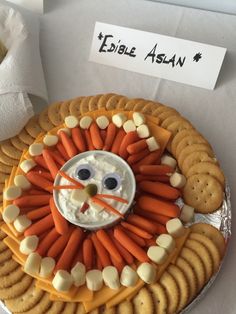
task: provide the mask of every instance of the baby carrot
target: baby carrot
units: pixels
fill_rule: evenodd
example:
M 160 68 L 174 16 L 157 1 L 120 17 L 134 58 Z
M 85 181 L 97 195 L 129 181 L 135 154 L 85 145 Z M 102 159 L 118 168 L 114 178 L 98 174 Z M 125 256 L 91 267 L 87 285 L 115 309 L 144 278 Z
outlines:
M 107 132 L 104 128 L 103 130 L 100 130 L 100 135 L 103 142 L 104 143 L 105 143 Z
M 91 197 L 92 202 L 94 202 L 94 203 L 99 205 L 105 209 L 106 210 L 123 218 L 124 217 L 122 213 L 121 213 L 117 210 L 107 203 L 100 199 L 95 196 Z
M 70 182 L 74 184 L 79 188 L 83 188 L 84 186 L 78 181 L 72 178 L 64 172 L 60 170 L 59 172 L 58 170 L 58 174 L 69 181 Z
M 138 227 L 142 228 L 142 229 L 154 234 L 157 233 L 159 233 L 159 229 L 154 222 L 152 222 L 138 215 L 134 214 L 130 214 L 127 219 L 127 222 L 137 226 Z
M 63 132 L 65 131 L 60 131 L 59 135 L 62 143 L 66 151 L 70 158 L 75 157 L 73 156 L 77 155 L 78 151 L 75 145 L 74 144 L 74 143 L 67 133 Z
M 136 142 L 140 139 L 138 135 L 137 131 L 130 131 L 132 132 L 128 132 L 124 137 L 120 145 L 119 151 L 119 155 L 124 159 L 127 159 L 129 155 L 128 150 L 127 152 L 127 147 L 131 144 L 135 143 Z
M 178 217 L 180 213 L 180 208 L 175 204 L 167 201 L 161 200 L 151 196 L 145 195 L 138 197 L 138 206 L 142 209 L 150 212 L 159 214 L 164 215 L 170 217 Z
M 147 247 L 154 246 L 158 245 L 156 243 L 156 238 L 150 238 L 152 239 L 147 239 L 145 240 L 146 244 Z
M 108 253 L 101 242 L 98 239 L 95 233 L 93 233 L 91 237 L 91 239 L 95 248 L 97 255 L 100 260 L 103 267 L 105 267 L 111 265 L 111 261 Z
M 145 165 L 141 165 L 139 170 L 142 175 L 165 175 L 170 174 L 174 172 L 174 169 L 171 167 L 167 165 L 147 165 L 143 164 Z
M 148 148 L 148 146 L 146 140 L 147 139 L 142 139 L 138 141 L 129 145 L 128 144 L 127 150 L 129 154 L 135 154 L 139 153 L 147 148 Z
M 113 143 L 117 132 L 117 128 L 115 124 L 111 123 L 110 123 L 107 128 L 107 132 L 106 137 L 104 144 L 103 150 L 108 151 L 109 151 L 112 146 Z
M 41 170 L 37 171 L 32 170 L 32 171 L 29 172 L 35 174 L 36 174 L 50 181 L 54 182 L 54 180 L 51 175 L 50 172 L 42 171 Z
M 96 197 L 101 198 L 103 198 L 112 199 L 122 203 L 128 204 L 128 201 L 122 198 L 115 195 L 107 194 L 96 194 Z
M 75 127 L 77 128 L 72 128 L 71 133 L 72 135 L 72 139 L 75 145 L 80 152 L 82 152 L 86 151 L 86 144 L 84 138 L 80 129 L 81 128 Z
M 44 156 L 36 156 L 35 155 L 34 160 L 39 166 L 43 167 L 43 168 L 48 170 L 48 167 L 43 157 Z
M 83 258 L 83 248 L 84 247 L 80 246 L 77 253 L 74 258 L 72 263 L 72 267 L 74 267 L 78 262 L 83 263 L 84 263 Z
M 83 239 L 84 234 L 81 228 L 77 227 L 73 230 L 73 231 L 66 246 L 57 263 L 55 267 L 54 272 L 55 274 L 59 269 L 69 270 L 73 261 L 73 259 Z
M 150 153 L 149 149 L 145 149 L 140 152 L 135 154 L 130 155 L 127 159 L 127 162 L 131 165 L 132 165 L 136 163 L 145 157 L 150 154 Z
M 116 227 L 114 230 L 114 236 L 120 243 L 123 246 L 135 257 L 141 262 L 148 262 L 148 257 L 145 251 L 132 240 L 128 235 L 123 232 L 120 228 Z
M 38 208 L 27 213 L 26 215 L 28 219 L 32 220 L 36 220 L 41 218 L 49 214 L 50 214 L 51 211 L 49 206 L 45 206 Z
M 136 182 L 148 181 L 161 182 L 169 182 L 170 178 L 169 176 L 165 175 L 143 175 L 139 174 L 135 176 L 136 180 Z
M 94 254 L 93 249 L 93 244 L 90 238 L 86 238 L 83 243 L 83 249 L 82 247 L 83 257 L 83 261 L 86 267 L 86 269 L 87 271 L 92 269 L 93 263 L 93 258 Z
M 147 232 L 141 228 L 129 223 L 125 222 L 121 222 L 121 225 L 126 229 L 145 239 L 149 239 L 152 238 L 152 234 L 151 234 Z
M 54 258 L 54 259 L 61 254 L 67 244 L 71 234 L 74 229 L 75 228 L 70 228 L 68 233 L 60 236 L 52 245 L 47 252 L 47 256 Z
M 96 233 L 98 240 L 102 243 L 105 248 L 114 259 L 119 263 L 121 263 L 123 260 L 119 252 L 115 246 L 114 245 L 113 241 L 110 239 L 105 230 L 101 229 L 96 232 Z
M 161 224 L 165 226 L 167 222 L 171 219 L 170 217 L 154 213 L 143 210 L 139 208 L 135 207 L 134 212 L 148 219 L 156 222 Z
M 181 194 L 179 190 L 167 184 L 159 182 L 145 181 L 143 181 L 138 184 L 138 186 L 145 192 L 150 193 L 154 195 L 162 197 L 168 199 L 172 200 L 176 200 Z
M 57 232 L 62 235 L 67 233 L 68 231 L 68 223 L 66 219 L 61 215 L 56 206 L 54 200 L 52 196 L 49 202 L 50 207 L 52 214 L 53 219 L 55 226 Z
M 36 222 L 29 227 L 24 231 L 24 235 L 25 237 L 31 235 L 39 235 L 43 233 L 49 229 L 51 229 L 54 225 L 53 219 L 51 213 L 40 220 Z
M 35 189 L 29 189 L 31 190 L 27 191 L 27 195 L 50 195 L 45 190 L 45 192 L 41 190 Z
M 34 185 L 43 189 L 47 191 L 49 187 L 53 186 L 53 183 L 50 181 L 46 179 L 40 175 L 34 172 L 31 172 L 31 171 L 26 174 L 27 179 Z
M 151 153 L 138 162 L 136 164 L 132 165 L 132 168 L 135 173 L 140 172 L 140 166 L 144 165 L 148 165 L 156 163 L 158 161 L 159 161 L 160 154 L 160 150 L 152 152 Z
M 56 146 L 57 148 L 57 149 L 66 161 L 68 161 L 70 158 L 63 145 L 61 142 L 58 142 Z
M 50 150 L 44 149 L 43 152 L 43 157 L 51 174 L 54 179 L 55 179 L 56 175 L 57 175 L 58 171 L 59 170 L 57 165 L 51 155 L 49 151 Z
M 51 246 L 60 236 L 57 232 L 55 228 L 53 228 L 40 242 L 36 251 L 38 253 L 42 256 L 45 256 L 46 253 Z
M 88 129 L 87 129 L 85 130 L 84 131 L 85 137 L 88 149 L 89 150 L 95 150 L 95 148 L 92 141 L 91 136 L 91 135 Z
M 131 238 L 135 243 L 141 247 L 144 247 L 145 245 L 145 240 L 141 237 L 127 229 L 120 225 L 119 228 Z
M 103 141 L 101 137 L 100 132 L 98 125 L 94 122 L 90 125 L 89 131 L 90 131 L 91 138 L 93 145 L 96 149 L 101 150 L 103 147 Z
M 56 162 L 61 166 L 63 166 L 64 165 L 66 161 L 64 160 L 62 156 L 59 152 L 55 150 L 56 151 L 49 150 L 49 152 L 54 161 Z
M 111 152 L 115 154 L 118 154 L 120 147 L 121 143 L 123 139 L 126 134 L 126 133 L 123 129 L 122 127 L 121 129 L 119 129 L 115 137 L 111 148 Z
M 50 197 L 51 199 L 51 194 L 46 195 L 42 193 L 42 195 L 28 195 L 20 197 L 13 201 L 13 204 L 21 208 L 22 207 L 30 207 L 47 205 L 49 202 Z
M 96 263 L 96 269 L 101 270 L 103 269 L 103 266 L 101 260 L 97 254 Z
M 112 255 L 111 257 L 111 261 L 114 267 L 117 269 L 118 273 L 121 273 L 123 269 L 125 266 L 125 264 L 123 260 L 122 259 L 119 263 Z

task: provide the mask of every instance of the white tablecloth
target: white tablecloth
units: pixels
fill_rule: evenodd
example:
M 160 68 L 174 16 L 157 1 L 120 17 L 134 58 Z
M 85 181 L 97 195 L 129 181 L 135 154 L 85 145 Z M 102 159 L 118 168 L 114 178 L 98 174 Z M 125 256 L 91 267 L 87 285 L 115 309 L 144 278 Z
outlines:
M 157 100 L 174 107 L 186 117 L 191 120 L 195 127 L 203 133 L 213 146 L 231 186 L 233 208 L 236 201 L 236 129 L 235 125 L 236 107 L 236 16 L 179 7 L 141 0 L 51 0 L 46 2 L 46 12 L 41 18 L 41 51 L 49 97 L 51 101 L 67 99 L 82 95 L 88 95 L 97 93 L 114 92 L 127 95 L 131 97 L 141 97 Z M 88 62 L 88 59 L 95 21 L 99 21 L 182 38 L 225 47 L 228 49 L 215 91 L 211 91 L 129 72 L 106 66 Z M 227 256 L 221 271 L 213 285 L 209 290 L 206 296 L 191 310 L 191 314 L 222 314 L 236 314 L 235 292 L 236 288 L 236 235 L 233 233 Z M 232 228 L 236 230 L 235 220 Z

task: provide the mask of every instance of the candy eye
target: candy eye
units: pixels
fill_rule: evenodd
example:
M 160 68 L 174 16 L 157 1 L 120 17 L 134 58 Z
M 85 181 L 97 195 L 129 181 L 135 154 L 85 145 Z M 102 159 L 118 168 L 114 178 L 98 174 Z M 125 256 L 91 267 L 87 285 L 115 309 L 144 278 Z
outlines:
M 120 187 L 121 183 L 121 179 L 119 175 L 115 173 L 110 173 L 112 174 L 107 174 L 103 179 L 103 184 L 104 188 L 108 189 L 109 190 L 116 190 Z
M 76 173 L 76 177 L 77 175 L 78 179 L 82 180 L 86 180 L 91 179 L 94 175 L 94 171 L 88 164 L 84 164 L 82 165 L 81 165 L 77 168 Z

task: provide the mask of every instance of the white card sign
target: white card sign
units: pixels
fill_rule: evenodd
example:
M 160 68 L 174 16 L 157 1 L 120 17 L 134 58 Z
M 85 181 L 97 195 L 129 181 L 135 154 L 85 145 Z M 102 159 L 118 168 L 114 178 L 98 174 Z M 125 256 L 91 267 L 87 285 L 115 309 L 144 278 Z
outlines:
M 226 51 L 224 48 L 181 39 L 162 35 L 103 23 L 96 22 L 90 54 L 89 60 L 98 63 L 157 77 L 209 89 L 214 89 Z

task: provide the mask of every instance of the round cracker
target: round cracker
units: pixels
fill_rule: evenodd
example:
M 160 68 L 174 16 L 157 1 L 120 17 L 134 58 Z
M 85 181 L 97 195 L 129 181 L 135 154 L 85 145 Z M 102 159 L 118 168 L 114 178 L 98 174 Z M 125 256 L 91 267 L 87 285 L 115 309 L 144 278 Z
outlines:
M 132 302 L 131 302 L 127 300 L 126 300 L 122 302 L 117 305 L 117 309 L 116 310 L 117 314 L 133 314 L 133 307 Z
M 198 254 L 202 261 L 204 265 L 206 277 L 206 281 L 208 281 L 211 277 L 213 273 L 213 261 L 209 252 L 207 248 L 199 242 L 191 239 L 187 239 L 186 243 L 185 241 L 185 246 L 192 250 L 197 254 Z
M 25 126 L 26 131 L 28 132 L 31 137 L 36 138 L 37 138 L 37 137 L 42 131 L 41 127 L 40 126 L 38 120 L 39 122 L 39 117 L 40 116 L 36 115 L 34 116 L 29 120 Z
M 48 309 L 46 313 L 49 314 L 60 314 L 63 309 L 65 305 L 65 303 L 63 302 L 57 301 L 53 301 L 50 308 Z M 80 313 L 83 314 L 86 312 L 84 312 Z M 80 304 L 83 306 L 81 303 Z M 75 313 L 78 314 L 79 314 L 79 313 Z
M 83 303 L 78 303 L 77 306 L 75 314 L 85 314 L 85 309 L 83 305 Z
M 157 107 L 153 113 L 154 116 L 158 116 L 158 118 L 160 114 L 164 112 L 170 110 L 168 109 L 173 109 L 174 111 L 174 109 L 167 106 L 163 104 L 159 103 L 158 107 Z
M 151 101 L 148 101 L 144 106 L 141 111 L 143 114 L 152 115 L 153 112 L 157 107 L 156 103 Z
M 184 274 L 188 282 L 189 288 L 189 296 L 188 303 L 196 296 L 198 291 L 197 278 L 196 274 L 194 270 L 189 263 L 184 258 L 180 257 L 178 257 L 176 261 L 176 266 L 180 268 Z
M 70 109 L 70 115 L 72 115 L 78 117 L 82 114 L 81 113 L 80 107 L 82 100 L 86 97 L 80 96 L 82 97 L 79 97 L 75 99 L 70 102 L 69 111 Z
M 60 125 L 64 123 L 64 121 L 60 113 L 60 109 L 61 105 L 62 102 L 56 102 L 52 104 L 48 107 L 48 115 L 49 119 L 54 126 L 56 126 Z
M 13 146 L 9 140 L 2 142 L 1 144 L 1 148 L 4 154 L 11 158 L 18 160 L 21 158 L 22 153 L 23 152 L 19 150 Z
M 6 244 L 2 241 L 0 241 L 0 253 L 4 251 L 8 248 Z
M 180 117 L 180 115 L 176 113 L 174 114 L 173 112 L 173 114 L 169 116 L 161 122 L 161 127 L 166 128 L 172 123 L 176 121 L 176 118 Z
M 7 174 L 0 172 L 0 183 L 3 184 L 4 184 L 7 179 L 9 178 L 9 174 Z
M 50 121 L 48 114 L 48 108 L 45 108 L 39 115 L 39 121 L 38 121 L 41 128 L 45 131 L 49 131 L 54 128 L 54 124 Z
M 114 110 L 116 109 L 118 104 L 120 100 L 123 96 L 119 95 L 114 95 L 112 96 L 107 100 L 106 107 L 107 110 Z
M 142 111 L 142 110 L 147 102 L 147 101 L 143 99 L 144 100 L 141 100 L 137 102 L 136 103 L 133 109 L 133 111 L 138 111 L 136 112 Z
M 12 256 L 12 253 L 10 249 L 6 249 L 6 250 L 0 253 L 0 264 L 4 263 L 6 261 L 10 260 Z
M 4 276 L 1 276 L 0 281 L 0 289 L 6 288 L 11 286 L 16 283 L 19 282 L 24 275 L 24 272 L 22 271 L 20 266 L 13 271 L 11 273 Z
M 14 159 L 11 158 L 4 154 L 2 150 L 1 149 L 0 147 L 0 161 L 1 163 L 6 165 L 9 166 L 17 166 L 19 162 L 18 160 Z
M 88 103 L 89 112 L 90 111 L 94 111 L 98 110 L 98 102 L 102 95 L 103 94 L 98 94 L 96 95 L 91 97 Z
M 10 174 L 12 170 L 12 166 L 10 166 L 6 165 L 1 162 L 0 163 L 0 171 L 7 174 Z
M 92 96 L 86 96 L 88 97 L 84 97 L 81 101 L 80 106 L 80 110 L 81 114 L 85 114 L 85 113 L 89 112 L 89 104 L 90 100 L 94 97 Z
M 209 162 L 215 164 L 217 164 L 217 162 L 216 158 L 214 158 L 208 155 L 208 153 L 203 151 L 197 151 L 199 152 L 194 152 L 190 154 L 185 158 L 181 168 L 182 173 L 185 175 L 186 175 L 189 169 L 194 165 L 200 162 Z
M 70 104 L 71 100 L 68 100 L 63 102 L 62 101 L 59 112 L 64 123 L 65 118 L 70 115 Z
M 170 275 L 166 270 L 161 277 L 160 279 L 160 283 L 161 285 L 165 290 L 168 300 L 168 306 L 167 313 L 176 313 L 178 306 L 180 298 L 178 285 L 172 275 Z
M 5 187 L 5 184 L 1 183 L 0 184 L 0 194 L 2 194 Z
M 2 240 L 7 236 L 5 232 L 0 229 L 0 240 Z M 1 193 L 1 189 L 0 187 L 0 191 Z M 0 266 L 1 266 L 1 265 L 0 264 Z
M 171 144 L 171 150 L 173 155 L 176 155 L 176 149 L 178 145 L 183 138 L 190 135 L 198 135 L 199 133 L 194 129 L 183 129 L 183 130 L 177 133 L 173 138 Z
M 172 123 L 168 125 L 167 130 L 171 132 L 172 134 L 172 138 L 179 132 L 184 129 L 194 129 L 194 128 L 189 121 L 180 116 L 179 118 L 175 118 L 177 119 Z
M 99 307 L 99 314 L 114 314 L 116 313 L 116 309 L 115 307 L 107 308 L 106 309 L 106 305 L 103 305 Z
M 213 212 L 218 209 L 221 205 L 224 197 L 222 187 L 218 180 L 213 177 L 209 175 L 203 174 L 197 174 L 187 178 L 187 181 L 183 189 L 183 196 L 185 203 L 195 208 L 196 212 L 203 213 L 209 213 Z
M 138 102 L 143 101 L 143 99 L 141 98 L 133 98 L 129 100 L 128 100 L 124 108 L 124 110 L 129 111 L 133 111 L 135 106 Z
M 4 262 L 0 264 L 0 278 L 7 275 L 13 271 L 18 267 L 18 263 L 17 263 L 12 259 L 9 260 Z
M 118 103 L 116 107 L 116 109 L 121 109 L 121 110 L 125 108 L 126 104 L 129 100 L 126 96 L 125 96 L 121 97 L 121 98 Z
M 49 293 L 45 292 L 43 296 L 39 302 L 31 309 L 25 312 L 22 312 L 22 314 L 37 314 L 45 313 L 50 307 L 52 303 L 52 302 L 49 297 Z
M 217 247 L 212 240 L 207 237 L 204 235 L 199 233 L 191 232 L 189 238 L 190 239 L 197 241 L 204 245 L 208 250 L 212 258 L 213 264 L 213 269 L 214 273 L 218 271 L 220 264 L 221 258 L 220 253 Z
M 101 108 L 105 109 L 106 107 L 106 105 L 108 101 L 111 97 L 115 95 L 114 93 L 107 93 L 109 94 L 104 94 L 99 98 L 98 103 L 98 109 L 103 109 Z
M 176 282 L 178 286 L 180 292 L 179 297 L 179 302 L 177 310 L 178 312 L 182 310 L 187 304 L 189 299 L 189 285 L 187 280 L 184 274 L 181 269 L 177 266 L 172 264 L 170 264 L 167 269 L 167 272 L 172 275 Z
M 192 232 L 202 234 L 204 235 L 214 242 L 220 253 L 221 257 L 223 257 L 225 252 L 226 245 L 225 240 L 222 234 L 218 229 L 211 225 L 206 223 L 197 223 L 195 224 L 194 224 L 190 227 Z
M 153 308 L 154 310 L 151 294 L 147 289 L 148 288 L 142 288 L 136 295 L 132 300 L 134 311 L 135 314 L 144 314 L 142 313 L 149 314 L 153 314 Z
M 208 142 L 200 135 L 187 135 L 189 136 L 185 136 L 178 144 L 176 148 L 175 156 L 178 158 L 179 155 L 184 148 L 191 145 L 196 144 L 207 144 L 211 148 Z
M 158 117 L 160 120 L 162 122 L 169 117 L 173 116 L 174 114 L 175 116 L 178 115 L 180 116 L 178 112 L 177 111 L 173 109 L 168 109 L 170 110 L 167 110 L 161 113 Z
M 27 149 L 28 149 L 28 145 L 21 141 L 18 136 L 16 136 L 12 138 L 11 137 L 10 141 L 15 148 L 21 151 L 23 151 Z
M 180 257 L 181 257 L 187 261 L 193 269 L 195 274 L 196 274 L 197 284 L 198 291 L 200 291 L 204 285 L 204 284 L 206 280 L 205 269 L 202 261 L 198 255 L 192 250 L 186 247 L 183 247 L 182 251 L 181 249 Z
M 25 129 L 24 127 L 18 135 L 19 139 L 27 145 L 31 145 L 34 141 L 34 138 L 28 134 L 28 133 Z
M 0 298 L 4 300 L 6 300 L 16 298 L 20 296 L 29 288 L 32 283 L 33 279 L 29 275 L 25 274 L 21 279 L 21 280 L 14 284 L 6 288 L 2 289 L 0 289 Z
M 158 283 L 156 283 L 147 286 L 148 290 L 151 292 L 155 310 L 154 309 L 154 313 L 163 314 L 167 313 L 168 305 L 168 300 L 167 295 L 164 288 Z
M 76 309 L 76 305 L 78 305 L 74 302 L 67 302 L 62 312 L 60 313 L 63 314 L 74 314 Z
M 223 188 L 224 188 L 225 184 L 225 179 L 224 175 L 219 166 L 213 163 L 209 162 L 200 162 L 196 164 L 195 164 L 187 171 L 186 176 L 187 177 L 189 177 L 195 174 L 206 174 L 214 177 L 219 181 Z

